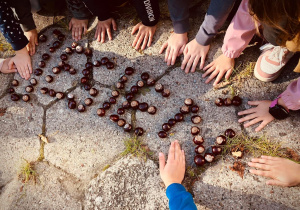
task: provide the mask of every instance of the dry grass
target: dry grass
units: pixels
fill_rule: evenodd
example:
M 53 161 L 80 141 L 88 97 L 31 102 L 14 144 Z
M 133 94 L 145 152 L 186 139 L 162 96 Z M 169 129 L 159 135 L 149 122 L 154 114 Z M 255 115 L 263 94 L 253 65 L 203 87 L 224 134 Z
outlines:
M 19 175 L 19 179 L 24 183 L 29 183 L 31 180 L 35 185 L 37 178 L 38 175 L 34 168 L 34 162 L 30 162 L 24 159 L 24 163 L 21 167 L 21 169 Z
M 2 34 L 0 34 L 0 56 L 3 57 L 9 57 L 13 55 L 14 55 L 14 51 L 11 45 L 7 42 Z

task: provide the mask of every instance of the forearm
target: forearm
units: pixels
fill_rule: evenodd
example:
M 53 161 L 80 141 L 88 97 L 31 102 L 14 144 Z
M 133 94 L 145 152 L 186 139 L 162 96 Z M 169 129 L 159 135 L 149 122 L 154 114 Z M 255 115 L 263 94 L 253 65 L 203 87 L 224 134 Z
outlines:
M 140 18 L 144 26 L 153 26 L 157 24 L 159 20 L 160 15 L 159 4 L 158 0 L 133 0 L 133 3 Z
M 111 18 L 111 12 L 110 7 L 107 1 L 101 0 L 83 0 L 83 2 L 88 10 L 95 16 L 97 16 L 99 21 L 103 21 L 108 19 Z
M 89 19 L 91 17 L 91 13 L 90 12 L 85 5 L 82 0 L 67 0 L 67 6 L 68 10 L 72 13 L 73 17 L 80 20 Z
M 168 7 L 172 21 L 175 33 L 180 34 L 186 33 L 189 29 L 189 10 L 190 0 L 183 1 L 181 0 L 168 0 Z
M 298 79 L 290 84 L 285 91 L 281 94 L 281 98 L 283 103 L 288 109 L 293 110 L 299 110 L 300 108 L 300 79 Z

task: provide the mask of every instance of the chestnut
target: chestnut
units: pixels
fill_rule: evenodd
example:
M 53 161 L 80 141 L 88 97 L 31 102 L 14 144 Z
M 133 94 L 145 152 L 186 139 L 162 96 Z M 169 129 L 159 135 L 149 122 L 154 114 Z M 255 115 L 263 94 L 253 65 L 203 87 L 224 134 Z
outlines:
M 63 34 L 59 34 L 57 37 L 59 41 L 62 41 L 60 42 L 64 41 L 65 37 L 65 35 Z
M 54 47 L 50 47 L 49 50 L 50 53 L 54 53 L 55 52 L 55 48 Z
M 85 55 L 88 56 L 92 56 L 92 50 L 90 48 L 86 48 L 84 52 Z
M 11 100 L 14 101 L 18 101 L 20 99 L 19 95 L 18 95 L 14 93 L 12 94 L 11 95 Z
M 194 137 L 193 140 L 194 144 L 199 145 L 203 144 L 204 142 L 204 140 L 202 136 L 198 135 Z
M 155 91 L 158 92 L 162 92 L 164 90 L 164 86 L 162 84 L 158 83 L 155 85 Z
M 152 115 L 154 115 L 156 113 L 157 109 L 155 106 L 150 106 L 147 110 L 148 113 Z
M 61 31 L 57 30 L 59 29 L 54 29 L 53 32 L 54 35 L 57 36 L 61 34 Z
M 40 68 L 44 68 L 46 64 L 44 61 L 40 61 L 38 64 L 38 65 Z
M 133 101 L 131 101 L 130 105 L 132 109 L 138 109 L 139 105 L 139 102 L 135 100 Z
M 113 97 L 117 98 L 119 95 L 119 91 L 115 90 L 111 92 L 112 97 Z
M 125 74 L 128 75 L 132 75 L 133 74 L 135 70 L 131 67 L 127 67 L 125 70 Z
M 174 118 L 176 122 L 180 122 L 184 120 L 184 117 L 182 113 L 179 113 L 175 114 Z
M 144 87 L 144 82 L 140 80 L 138 82 L 137 80 L 136 86 L 140 88 Z
M 150 86 L 154 86 L 156 82 L 153 78 L 149 78 L 147 81 L 147 85 Z
M 69 47 L 68 46 L 65 50 L 65 53 L 69 54 L 69 55 L 73 53 L 73 49 Z
M 105 114 L 105 109 L 101 108 L 97 109 L 97 115 L 101 117 L 103 117 Z
M 198 145 L 195 149 L 195 153 L 200 154 L 204 152 L 205 151 L 205 147 L 202 145 Z
M 120 83 L 125 83 L 129 80 L 128 79 L 124 74 L 119 80 Z
M 60 41 L 56 41 L 52 44 L 52 48 L 53 46 L 56 50 L 57 49 L 59 48 L 61 44 Z
M 78 111 L 80 112 L 84 112 L 86 110 L 84 105 L 80 104 L 79 104 L 77 108 Z
M 242 99 L 238 96 L 234 96 L 232 100 L 232 104 L 235 106 L 240 106 L 242 103 Z
M 94 97 L 98 94 L 98 90 L 96 88 L 92 88 L 89 90 L 89 94 Z
M 41 93 L 43 94 L 47 94 L 48 92 L 48 88 L 44 87 L 43 86 L 40 90 Z
M 14 88 L 10 88 L 7 90 L 7 94 L 8 92 L 10 94 L 15 92 Z
M 66 71 L 70 71 L 71 67 L 69 64 L 65 64 L 64 67 L 65 72 Z
M 134 97 L 132 93 L 129 93 L 125 95 L 125 97 L 127 101 L 131 101 Z
M 89 90 L 93 87 L 89 84 L 84 84 L 84 89 L 88 91 Z
M 187 98 L 186 100 L 185 98 L 184 104 L 187 106 L 192 106 L 193 104 L 193 100 L 191 98 Z
M 199 110 L 199 106 L 195 105 L 194 104 L 191 108 L 191 112 L 193 113 L 197 113 Z
M 147 81 L 149 79 L 150 75 L 146 72 L 145 72 L 141 74 L 141 78 L 143 81 Z
M 134 85 L 135 86 L 130 87 L 132 88 L 130 89 L 132 94 L 134 94 L 138 93 L 138 87 Z
M 148 110 L 148 104 L 144 102 L 143 103 L 139 103 L 138 108 L 140 111 L 144 112 Z
M 90 74 L 91 73 L 89 69 L 84 69 L 83 71 L 82 69 L 82 74 L 85 76 L 89 76 Z
M 46 61 L 47 60 L 50 58 L 49 54 L 45 53 L 43 54 L 42 55 L 42 60 Z
M 25 90 L 27 93 L 33 92 L 34 90 L 33 86 L 30 85 L 26 87 Z
M 51 83 L 53 81 L 53 77 L 51 75 L 47 75 L 45 78 L 46 82 Z
M 122 104 L 122 108 L 125 109 L 131 108 L 130 107 L 130 103 L 128 101 L 124 101 Z
M 112 104 L 116 104 L 117 101 L 115 97 L 110 97 L 109 99 L 109 103 Z
M 230 106 L 232 104 L 232 100 L 229 98 L 225 98 L 224 101 L 224 105 L 226 106 Z
M 123 127 L 126 123 L 127 122 L 123 119 L 119 119 L 117 122 L 117 124 L 119 127 Z
M 69 57 L 65 54 L 61 54 L 60 57 L 61 60 L 66 61 L 68 58 Z
M 58 67 L 63 68 L 64 68 L 64 67 L 66 63 L 63 61 L 61 61 L 58 63 Z
M 162 93 L 162 96 L 165 97 L 169 97 L 170 95 L 170 90 L 168 89 L 164 89 Z
M 67 99 L 70 100 L 74 100 L 75 98 L 73 94 L 69 93 L 68 95 L 67 93 Z
M 83 53 L 83 47 L 78 45 L 78 47 L 77 45 L 75 49 L 76 53 L 81 54 Z
M 73 75 L 77 73 L 76 69 L 72 68 L 70 68 L 69 72 L 72 76 Z
M 118 122 L 119 118 L 119 116 L 114 114 L 112 115 L 110 115 L 110 120 L 114 122 Z
M 109 60 L 107 57 L 103 57 L 100 62 L 101 62 L 102 65 L 107 65 L 105 64 L 110 61 Z
M 87 98 L 84 100 L 84 104 L 87 106 L 89 106 L 93 103 L 93 99 L 89 98 Z
M 61 71 L 62 70 L 58 67 L 54 67 L 53 66 L 52 71 L 54 74 L 59 74 Z
M 56 94 L 56 98 L 59 99 L 59 100 L 64 98 L 64 93 L 60 92 L 57 92 Z
M 183 114 L 188 114 L 190 112 L 190 108 L 189 107 L 185 105 L 186 106 L 182 106 L 180 109 L 180 112 Z
M 93 66 L 97 67 L 101 66 L 101 63 L 97 60 L 93 62 Z
M 18 86 L 19 84 L 18 80 L 14 79 L 11 83 L 12 86 Z
M 124 89 L 124 87 L 125 87 L 123 83 L 119 82 L 116 84 L 116 88 L 119 89 Z
M 89 81 L 88 77 L 82 77 L 80 81 L 81 81 L 81 84 L 87 84 Z
M 92 69 L 93 68 L 93 64 L 91 62 L 87 62 L 85 65 L 86 69 Z
M 22 99 L 24 102 L 28 102 L 30 100 L 30 96 L 28 94 L 24 94 L 22 97 Z
M 54 97 L 56 96 L 56 92 L 52 89 L 50 89 L 49 92 L 49 96 Z
M 200 129 L 198 127 L 194 126 L 191 128 L 191 134 L 194 135 L 198 135 L 200 133 Z
M 166 132 L 170 130 L 171 129 L 171 125 L 168 123 L 164 123 L 162 126 L 162 130 L 166 131 Z
M 104 102 L 102 107 L 107 110 L 111 107 L 111 104 L 110 103 L 106 101 L 107 102 Z
M 164 131 L 160 131 L 159 133 L 158 131 L 158 136 L 161 138 L 166 138 L 167 137 L 167 133 Z
M 206 161 L 206 162 L 210 163 L 214 161 L 215 157 L 214 154 L 210 153 L 205 153 L 204 157 Z
M 143 128 L 139 127 L 137 127 L 134 131 L 135 135 L 140 136 L 142 136 L 144 132 Z
M 106 68 L 109 69 L 113 69 L 114 67 L 114 63 L 109 61 L 109 62 L 106 63 Z
M 42 42 L 46 42 L 47 40 L 47 36 L 46 36 L 43 34 L 39 36 L 39 41 Z
M 35 78 L 31 78 L 30 80 L 30 84 L 34 86 L 37 85 L 37 80 Z
M 200 116 L 196 115 L 192 116 L 191 119 L 192 123 L 197 124 L 199 124 L 201 121 L 202 120 Z
M 212 153 L 215 155 L 220 155 L 222 152 L 222 148 L 218 146 L 214 146 L 210 147 L 212 148 Z
M 174 126 L 176 124 L 176 120 L 171 118 L 171 119 L 168 120 L 168 124 L 171 126 Z
M 221 135 L 217 137 L 216 140 L 216 144 L 221 145 L 222 145 L 226 144 L 226 140 L 227 140 L 225 136 Z
M 39 69 L 35 69 L 33 73 L 34 73 L 34 75 L 38 76 L 42 75 L 43 71 L 44 70 L 42 70 L 38 68 Z
M 78 46 L 78 43 L 77 42 L 73 42 L 71 45 L 71 48 L 74 49 Z
M 69 99 L 68 104 L 69 109 L 75 109 L 76 107 L 76 102 L 74 100 L 70 100 Z
M 224 133 L 225 136 L 231 138 L 235 137 L 236 134 L 234 130 L 231 129 L 227 129 Z
M 125 113 L 125 109 L 123 108 L 119 108 L 117 111 L 117 112 L 119 115 L 123 115 Z
M 215 100 L 215 104 L 218 106 L 223 106 L 224 104 L 224 100 L 222 98 L 218 98 Z
M 203 166 L 205 163 L 205 159 L 202 155 L 198 154 L 199 155 L 194 156 L 194 163 L 198 166 Z
M 127 124 L 124 125 L 124 131 L 126 132 L 130 132 L 132 128 L 132 125 L 127 123 Z

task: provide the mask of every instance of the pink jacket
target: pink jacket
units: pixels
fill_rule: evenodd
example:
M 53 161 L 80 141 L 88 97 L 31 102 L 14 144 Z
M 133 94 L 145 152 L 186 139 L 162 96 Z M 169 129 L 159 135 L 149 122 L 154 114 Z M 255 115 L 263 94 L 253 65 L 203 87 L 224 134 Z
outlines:
M 293 110 L 299 110 L 300 108 L 300 79 L 299 79 L 289 84 L 289 85 L 285 91 L 281 94 L 281 97 L 283 101 L 288 108 L 288 109 Z

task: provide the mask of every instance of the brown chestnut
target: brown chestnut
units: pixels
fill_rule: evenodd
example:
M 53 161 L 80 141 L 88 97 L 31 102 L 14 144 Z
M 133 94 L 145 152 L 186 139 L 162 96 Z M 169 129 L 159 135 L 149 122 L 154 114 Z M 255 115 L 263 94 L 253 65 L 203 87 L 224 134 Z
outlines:
M 144 87 L 144 82 L 140 80 L 138 82 L 137 80 L 136 86 L 140 88 Z
M 198 145 L 195 149 L 195 153 L 200 154 L 204 152 L 205 151 L 205 147 L 202 145 Z
M 77 73 L 76 69 L 72 68 L 70 68 L 69 71 L 70 74 L 73 75 Z
M 43 94 L 47 94 L 48 92 L 48 88 L 44 87 L 43 86 L 40 90 L 41 93 Z
M 224 133 L 225 136 L 231 138 L 235 137 L 236 134 L 234 130 L 231 129 L 227 129 Z
M 112 104 L 116 104 L 117 101 L 115 97 L 110 97 L 109 99 L 109 103 Z
M 191 134 L 194 135 L 198 135 L 200 133 L 200 129 L 198 127 L 194 126 L 191 128 Z
M 64 61 L 60 61 L 58 64 L 58 67 L 62 68 L 63 70 L 66 63 Z
M 116 88 L 119 89 L 124 89 L 124 87 L 125 87 L 123 83 L 119 82 L 116 84 Z
M 40 61 L 38 64 L 38 65 L 40 68 L 44 68 L 46 64 L 44 61 Z
M 215 157 L 214 154 L 210 153 L 205 153 L 204 157 L 206 161 L 206 162 L 210 163 L 214 161 Z
M 113 69 L 114 67 L 114 63 L 109 61 L 109 62 L 106 63 L 106 68 L 109 69 Z
M 68 46 L 65 50 L 65 53 L 69 54 L 69 55 L 73 53 L 73 49 L 69 47 Z
M 123 119 L 119 119 L 117 122 L 117 124 L 119 127 L 123 127 L 126 123 L 127 122 Z
M 117 112 L 119 115 L 123 115 L 125 113 L 125 109 L 123 108 L 119 108 L 117 111 Z
M 67 99 L 70 100 L 74 100 L 75 98 L 73 94 L 69 93 L 67 95 Z
M 97 109 L 97 115 L 101 117 L 103 117 L 105 114 L 105 109 L 101 108 Z
M 65 35 L 63 34 L 59 34 L 57 37 L 59 41 L 64 41 L 65 37 Z
M 76 107 L 76 102 L 74 100 L 70 100 L 69 99 L 68 104 L 69 109 L 75 109 Z
M 141 74 L 141 78 L 143 81 L 147 81 L 149 79 L 150 75 L 146 72 L 145 72 Z
M 215 155 L 220 155 L 222 152 L 222 148 L 219 146 L 214 146 L 210 147 L 212 148 L 212 153 Z
M 46 53 L 42 54 L 42 59 L 45 61 L 49 59 L 50 57 L 50 55 Z
M 240 106 L 242 103 L 242 99 L 238 96 L 234 96 L 232 100 L 232 104 L 235 106 Z
M 89 94 L 94 97 L 98 94 L 98 90 L 96 88 L 92 88 L 89 90 Z
M 53 77 L 51 75 L 47 75 L 45 78 L 46 82 L 51 83 L 53 81 Z
M 96 67 L 102 66 L 101 65 L 100 61 L 96 60 L 93 62 L 93 65 Z
M 171 129 L 171 125 L 168 123 L 164 123 L 162 126 L 162 130 L 166 131 L 166 132 L 170 130 Z
M 125 70 L 125 74 L 128 75 L 132 75 L 133 74 L 135 70 L 131 67 L 127 67 Z
M 144 132 L 143 128 L 139 127 L 137 127 L 134 132 L 136 134 L 134 135 L 141 136 L 142 136 Z
M 73 42 L 71 45 L 71 48 L 74 49 L 78 46 L 78 43 L 77 42 Z
M 112 115 L 110 115 L 110 120 L 114 122 L 118 122 L 119 118 L 119 116 L 114 114 Z
M 174 118 L 176 122 L 180 122 L 184 120 L 184 117 L 182 113 L 179 113 L 175 114 Z
M 139 105 L 139 102 L 135 100 L 133 101 L 131 101 L 130 105 L 132 109 L 138 109 Z
M 232 104 L 232 100 L 229 98 L 225 98 L 224 101 L 224 105 L 226 106 L 230 106 Z
M 54 97 L 56 96 L 56 92 L 52 89 L 50 89 L 49 92 L 49 96 Z
M 93 64 L 91 62 L 87 62 L 85 65 L 86 69 L 92 69 L 93 68 Z
M 204 142 L 204 140 L 202 136 L 198 135 L 194 137 L 193 140 L 194 144 L 199 145 L 203 144 Z
M 84 84 L 84 89 L 88 91 L 89 90 L 93 87 L 89 84 Z
M 81 54 L 83 53 L 83 47 L 78 45 L 78 47 L 77 45 L 75 49 L 76 53 Z
M 12 94 L 11 95 L 11 100 L 14 101 L 18 101 L 20 98 L 20 96 L 14 93 Z
M 197 113 L 199 110 L 199 106 L 195 105 L 194 104 L 191 108 L 191 112 L 193 113 Z
M 123 76 L 119 79 L 120 84 L 121 83 L 125 83 L 129 80 L 128 79 L 125 75 Z
M 84 100 L 84 104 L 87 106 L 89 106 L 93 103 L 93 99 L 89 98 L 87 98 Z
M 56 98 L 59 99 L 59 100 L 64 98 L 64 93 L 60 92 L 57 92 L 56 94 Z
M 158 92 L 162 92 L 164 90 L 164 86 L 162 84 L 158 83 L 155 85 L 155 91 Z
M 89 81 L 88 77 L 82 77 L 80 81 L 81 81 L 81 84 L 87 84 Z
M 193 104 L 193 100 L 191 98 L 187 98 L 186 100 L 185 98 L 184 104 L 187 106 L 192 106 Z
M 127 101 L 131 101 L 134 97 L 135 96 L 131 93 L 128 93 L 128 95 L 127 93 L 125 97 Z
M 24 94 L 22 97 L 22 99 L 24 102 L 28 102 L 30 100 L 30 96 L 28 94 Z
M 38 68 L 39 69 L 35 69 L 33 73 L 37 76 L 38 76 L 42 75 L 43 71 L 44 70 L 42 70 Z
M 150 86 L 154 86 L 156 82 L 153 78 L 149 78 L 147 81 L 147 85 Z
M 107 65 L 105 64 L 110 61 L 109 60 L 107 57 L 103 57 L 100 62 L 101 62 L 102 65 Z
M 170 95 L 170 90 L 168 89 L 164 89 L 162 93 L 162 96 L 165 97 L 169 97 Z
M 42 42 L 46 42 L 47 40 L 47 36 L 46 36 L 43 34 L 39 36 L 39 41 Z
M 198 166 L 203 166 L 205 163 L 205 159 L 202 155 L 198 154 L 199 155 L 194 156 L 194 163 Z
M 84 52 L 85 55 L 88 56 L 92 56 L 93 52 L 92 51 L 90 48 L 86 48 Z
M 171 119 L 168 120 L 168 124 L 171 126 L 174 126 L 176 124 L 176 120 L 171 118 Z
M 18 80 L 14 79 L 11 83 L 12 86 L 18 86 L 19 84 Z
M 66 71 L 70 71 L 71 67 L 69 64 L 65 64 L 64 67 L 65 72 Z
M 180 109 L 180 112 L 183 114 L 188 114 L 190 112 L 190 108 L 189 107 L 185 105 L 186 106 L 182 106 Z
M 86 110 L 84 105 L 80 104 L 79 104 L 77 108 L 78 111 L 80 112 L 84 112 Z
M 124 131 L 126 132 L 130 132 L 132 129 L 132 125 L 127 123 L 127 124 L 124 125 Z
M 59 67 L 54 67 L 53 66 L 52 71 L 54 74 L 59 74 L 61 71 Z
M 54 53 L 55 52 L 55 48 L 54 47 L 50 47 L 49 50 L 50 53 Z
M 7 90 L 7 94 L 8 92 L 10 94 L 15 92 L 14 88 L 10 88 Z
M 119 91 L 115 90 L 111 92 L 112 97 L 113 97 L 117 98 L 119 95 Z
M 217 137 L 216 140 L 216 144 L 221 145 L 222 145 L 226 144 L 226 140 L 227 140 L 225 136 L 221 135 Z
M 143 103 L 139 103 L 138 108 L 140 111 L 144 112 L 148 110 L 148 104 L 144 102 Z
M 155 106 L 150 106 L 147 110 L 148 113 L 152 115 L 154 115 L 156 113 L 157 109 Z
M 61 54 L 60 56 L 61 60 L 66 61 L 68 58 L 69 57 L 65 54 Z
M 200 116 L 196 115 L 192 116 L 191 119 L 192 123 L 197 124 L 199 124 L 201 121 L 202 120 Z
M 89 69 L 84 69 L 83 71 L 82 69 L 82 74 L 85 76 L 89 76 L 91 72 Z
M 33 86 L 30 85 L 26 87 L 25 90 L 27 93 L 33 92 L 34 90 Z
M 55 29 L 54 28 L 53 33 L 56 37 L 61 34 L 61 31 L 57 29 Z
M 110 109 L 111 105 L 110 103 L 106 101 L 107 102 L 104 102 L 102 107 L 107 110 Z
M 164 131 L 160 131 L 159 133 L 158 131 L 158 136 L 161 138 L 166 138 L 167 137 L 167 133 Z
M 61 44 L 60 41 L 54 41 L 54 44 L 53 42 L 52 47 L 55 47 L 53 48 L 58 49 L 59 48 Z
M 122 108 L 127 109 L 131 108 L 130 107 L 130 103 L 128 101 L 124 101 L 122 104 Z
M 37 80 L 35 78 L 31 78 L 30 80 L 30 84 L 34 86 L 37 85 Z
M 130 87 L 132 88 L 130 89 L 132 94 L 134 94 L 138 93 L 138 87 L 134 85 L 135 86 Z

